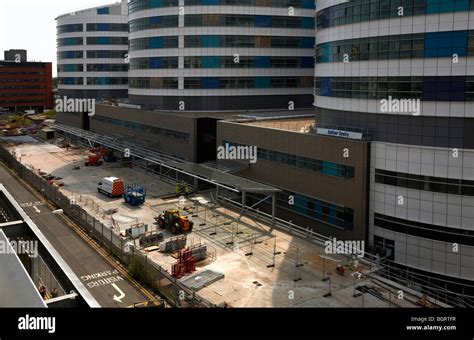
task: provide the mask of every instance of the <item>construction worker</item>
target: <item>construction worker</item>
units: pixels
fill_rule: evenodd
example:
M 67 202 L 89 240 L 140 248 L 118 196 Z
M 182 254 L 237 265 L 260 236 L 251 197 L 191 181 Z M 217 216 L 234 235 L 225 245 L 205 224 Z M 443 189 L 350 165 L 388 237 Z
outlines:
M 177 196 L 185 195 L 186 197 L 188 196 L 190 191 L 188 185 L 184 180 L 182 181 L 176 185 L 176 192 Z
M 188 197 L 189 193 L 189 188 L 188 184 L 184 181 L 182 181 L 182 185 L 184 186 L 184 191 L 185 197 Z

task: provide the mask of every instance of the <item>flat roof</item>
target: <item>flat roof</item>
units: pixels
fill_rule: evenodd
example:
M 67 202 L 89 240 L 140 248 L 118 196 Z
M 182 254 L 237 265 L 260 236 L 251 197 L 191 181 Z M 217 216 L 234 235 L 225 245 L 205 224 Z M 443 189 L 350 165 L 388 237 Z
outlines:
M 257 126 L 267 128 L 279 129 L 284 130 L 298 132 L 307 133 L 311 127 L 314 127 L 315 123 L 314 117 L 309 118 L 293 118 L 266 120 L 258 120 L 247 122 L 243 122 L 243 124 Z
M 120 106 L 104 102 L 97 102 L 96 106 L 110 106 L 118 109 L 135 110 L 154 112 L 182 117 L 205 118 L 211 118 L 235 121 L 247 121 L 265 119 L 297 118 L 315 116 L 315 108 L 305 108 L 292 110 L 282 109 L 271 109 L 249 110 L 238 110 L 196 111 L 183 111 L 161 110 L 153 110 L 143 106 L 140 108 Z M 130 103 L 122 103 L 125 104 L 132 104 Z

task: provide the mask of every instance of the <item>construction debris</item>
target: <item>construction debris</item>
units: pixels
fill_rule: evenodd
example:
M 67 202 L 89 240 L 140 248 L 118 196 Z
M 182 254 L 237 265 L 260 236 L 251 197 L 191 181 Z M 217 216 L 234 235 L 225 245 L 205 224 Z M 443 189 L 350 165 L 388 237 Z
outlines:
M 182 249 L 186 246 L 187 239 L 185 235 L 181 235 L 174 238 L 172 238 L 168 241 L 162 244 L 161 243 L 160 250 L 162 252 L 171 252 Z
M 164 237 L 163 233 L 156 231 L 146 232 L 143 236 L 140 237 L 139 241 L 140 247 L 145 248 L 154 246 L 158 246 L 160 242 L 164 241 Z

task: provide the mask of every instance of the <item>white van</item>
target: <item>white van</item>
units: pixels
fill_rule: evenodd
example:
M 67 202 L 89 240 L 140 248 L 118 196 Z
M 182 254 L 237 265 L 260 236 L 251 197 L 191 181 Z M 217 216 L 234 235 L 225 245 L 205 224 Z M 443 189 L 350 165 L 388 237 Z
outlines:
M 98 192 L 106 195 L 110 197 L 119 197 L 123 196 L 124 192 L 124 183 L 122 179 L 114 177 L 107 177 L 100 180 L 102 181 L 98 183 Z

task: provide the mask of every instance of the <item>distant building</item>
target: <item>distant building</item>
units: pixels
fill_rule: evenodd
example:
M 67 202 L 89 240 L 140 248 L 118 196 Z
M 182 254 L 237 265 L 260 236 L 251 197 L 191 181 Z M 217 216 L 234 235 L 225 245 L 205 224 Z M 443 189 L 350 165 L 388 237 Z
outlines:
M 27 50 L 10 50 L 4 52 L 5 61 L 0 61 L 0 108 L 6 109 L 11 111 L 28 110 L 35 110 L 40 111 L 53 108 L 52 79 L 52 62 L 27 62 Z
M 5 61 L 25 62 L 27 61 L 27 50 L 11 49 L 7 51 L 4 51 L 4 57 Z
M 119 3 L 87 9 L 59 16 L 56 20 L 57 26 L 58 95 L 78 98 L 113 99 L 126 98 L 128 89 L 128 64 L 126 60 L 128 48 L 127 0 Z

